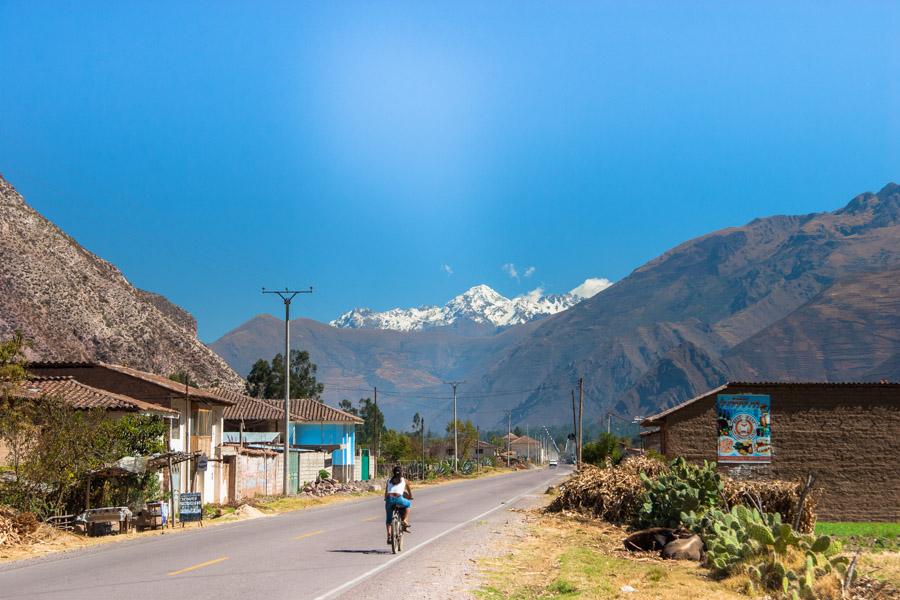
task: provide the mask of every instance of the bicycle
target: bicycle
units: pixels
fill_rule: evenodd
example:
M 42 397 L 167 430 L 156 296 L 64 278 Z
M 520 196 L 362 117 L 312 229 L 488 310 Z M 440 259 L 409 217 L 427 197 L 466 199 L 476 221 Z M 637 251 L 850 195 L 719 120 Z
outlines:
M 401 515 L 402 507 L 394 505 L 392 509 L 391 530 L 391 541 L 392 553 L 396 554 L 402 551 L 403 545 L 403 528 Z

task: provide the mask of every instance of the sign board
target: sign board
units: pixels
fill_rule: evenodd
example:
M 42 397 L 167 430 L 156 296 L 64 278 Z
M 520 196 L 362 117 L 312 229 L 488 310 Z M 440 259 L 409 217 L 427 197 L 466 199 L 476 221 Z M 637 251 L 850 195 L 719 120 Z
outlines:
M 202 472 L 207 470 L 208 462 L 208 458 L 205 454 L 201 454 L 197 460 L 196 467 L 197 471 L 201 471 Z
M 197 492 L 191 492 L 189 493 L 181 493 L 179 497 L 179 519 L 181 522 L 202 521 L 202 516 L 201 493 Z
M 766 395 L 748 394 L 719 394 L 716 401 L 718 453 L 718 463 L 770 463 L 772 458 L 770 397 Z

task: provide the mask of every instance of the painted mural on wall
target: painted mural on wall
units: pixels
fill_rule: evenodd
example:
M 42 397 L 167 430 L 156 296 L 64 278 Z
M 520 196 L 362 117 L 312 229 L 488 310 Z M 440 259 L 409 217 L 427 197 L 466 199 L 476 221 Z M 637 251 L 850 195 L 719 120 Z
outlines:
M 721 394 L 717 396 L 718 463 L 771 463 L 771 423 L 770 400 L 769 395 L 745 394 Z

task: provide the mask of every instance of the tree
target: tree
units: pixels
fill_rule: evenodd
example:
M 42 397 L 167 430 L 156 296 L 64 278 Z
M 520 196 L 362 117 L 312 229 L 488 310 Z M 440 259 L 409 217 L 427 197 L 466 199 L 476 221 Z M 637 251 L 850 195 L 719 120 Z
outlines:
M 339 403 L 338 408 L 343 411 L 354 415 L 359 416 L 359 412 L 357 408 L 353 406 L 352 402 L 347 399 L 342 399 Z
M 421 432 L 422 425 L 425 423 L 423 419 L 417 411 L 413 416 L 412 425 L 413 425 L 412 432 Z
M 513 435 L 517 436 L 515 437 L 520 437 L 524 435 L 524 433 L 522 429 L 518 426 L 516 426 L 512 431 Z
M 584 446 L 582 452 L 584 462 L 599 466 L 604 466 L 608 457 L 614 464 L 618 464 L 624 456 L 622 448 L 622 440 L 611 433 L 603 432 L 596 441 L 587 443 Z
M 412 455 L 412 446 L 410 438 L 405 434 L 392 429 L 389 429 L 384 432 L 381 443 L 381 450 L 383 459 L 389 463 L 391 463 L 406 459 L 410 459 Z
M 463 459 L 469 455 L 469 452 L 475 449 L 478 439 L 478 433 L 477 429 L 471 420 L 463 421 L 457 419 L 457 428 L 458 442 L 459 458 Z M 454 428 L 452 419 L 445 428 L 450 437 L 450 441 L 453 441 Z
M 28 346 L 21 332 L 16 331 L 10 339 L 4 342 L 0 342 L 0 381 L 17 382 L 23 380 L 26 376 L 26 371 L 25 366 L 27 362 L 25 355 L 25 348 Z
M 193 380 L 188 372 L 184 370 L 180 370 L 176 372 L 169 375 L 170 380 L 174 381 L 194 387 L 198 386 L 197 385 L 197 381 Z
M 383 434 L 385 430 L 384 423 L 384 416 L 379 407 L 369 398 L 365 398 L 358 401 L 359 406 L 359 410 L 358 414 L 364 421 L 363 425 L 359 426 L 357 443 L 362 446 L 367 446 L 374 449 L 377 442 L 379 433 Z
M 253 365 L 247 379 L 246 390 L 248 394 L 254 397 L 272 399 L 283 398 L 285 389 L 284 372 L 284 356 L 280 352 L 269 362 L 263 359 L 257 360 Z M 308 398 L 321 401 L 321 395 L 324 390 L 324 384 L 317 382 L 316 378 L 317 366 L 310 361 L 309 352 L 300 350 L 291 350 L 290 371 L 290 398 Z

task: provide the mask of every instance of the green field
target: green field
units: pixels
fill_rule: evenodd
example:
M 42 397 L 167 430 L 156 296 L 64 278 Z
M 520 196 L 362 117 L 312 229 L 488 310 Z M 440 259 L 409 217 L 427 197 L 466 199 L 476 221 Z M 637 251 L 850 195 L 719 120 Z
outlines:
M 876 550 L 900 550 L 900 523 L 896 522 L 817 522 L 815 530 L 818 535 L 829 535 L 839 539 L 851 547 L 861 547 Z

